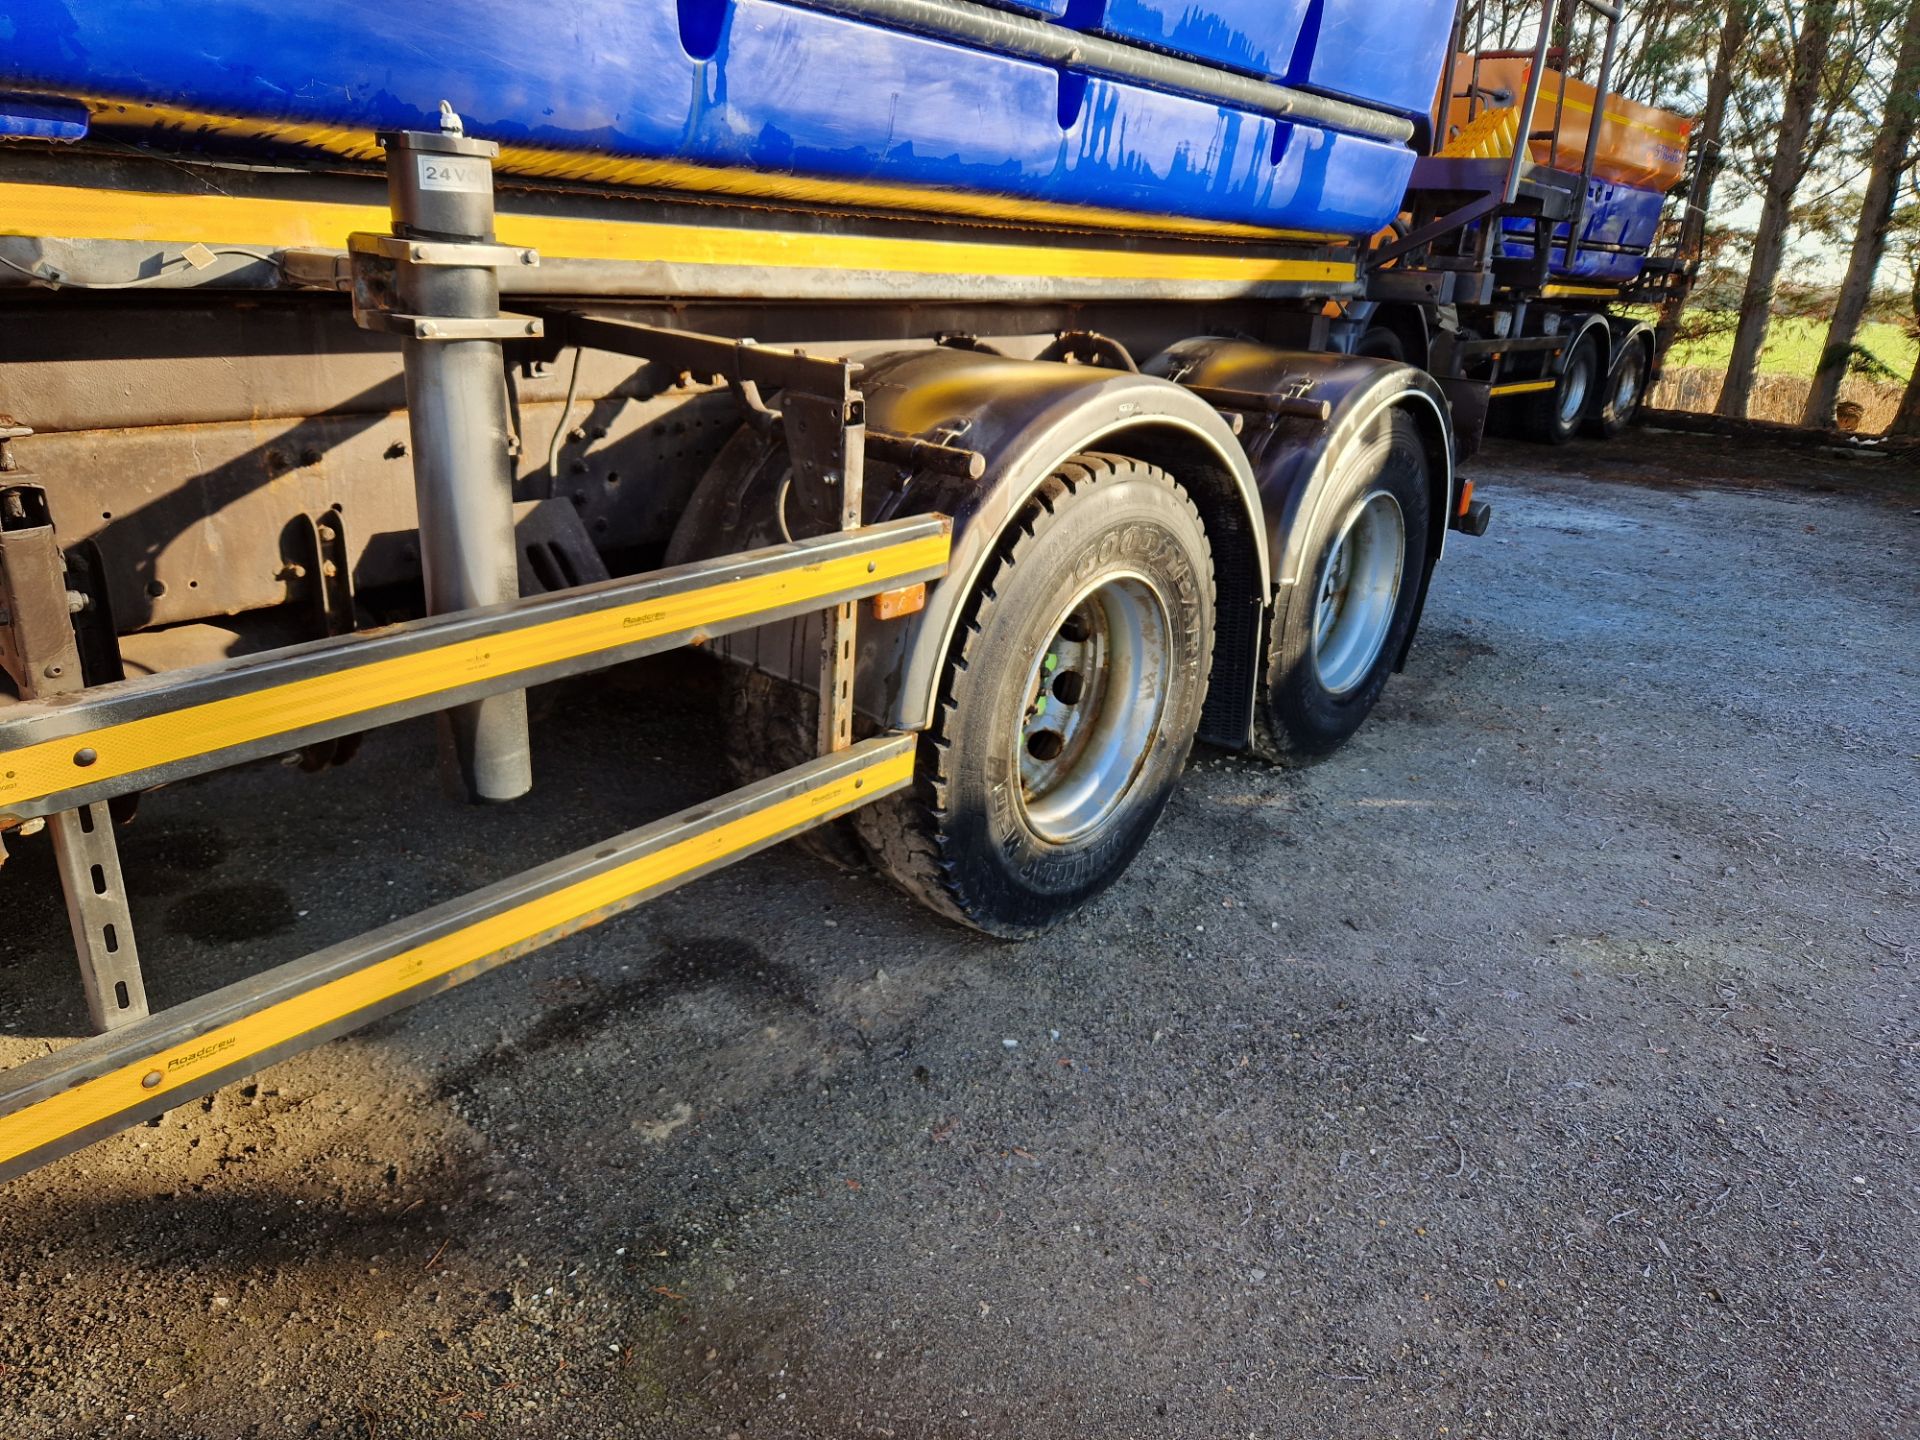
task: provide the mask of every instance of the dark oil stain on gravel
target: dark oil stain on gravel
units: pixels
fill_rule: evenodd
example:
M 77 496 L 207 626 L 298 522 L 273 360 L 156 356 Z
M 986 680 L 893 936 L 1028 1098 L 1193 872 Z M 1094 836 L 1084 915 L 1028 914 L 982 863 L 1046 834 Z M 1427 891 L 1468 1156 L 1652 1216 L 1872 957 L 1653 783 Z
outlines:
M 246 882 L 212 886 L 181 898 L 168 909 L 165 925 L 175 934 L 208 944 L 229 943 L 258 939 L 285 931 L 295 924 L 295 914 L 288 893 L 278 884 Z
M 177 894 L 226 861 L 230 845 L 223 831 L 213 826 L 188 825 L 175 827 L 130 827 L 124 832 L 125 882 L 130 894 L 137 896 Z
M 744 1004 L 769 1001 L 783 1008 L 813 1012 L 814 1004 L 804 979 L 788 964 L 768 958 L 758 947 L 733 937 L 694 937 L 674 941 L 658 954 L 645 973 L 608 985 L 591 984 L 584 998 L 547 1010 L 519 1038 L 447 1073 L 436 1088 L 441 1098 L 454 1096 L 543 1052 L 589 1040 L 617 1017 L 652 1008 L 673 996 L 726 987 Z

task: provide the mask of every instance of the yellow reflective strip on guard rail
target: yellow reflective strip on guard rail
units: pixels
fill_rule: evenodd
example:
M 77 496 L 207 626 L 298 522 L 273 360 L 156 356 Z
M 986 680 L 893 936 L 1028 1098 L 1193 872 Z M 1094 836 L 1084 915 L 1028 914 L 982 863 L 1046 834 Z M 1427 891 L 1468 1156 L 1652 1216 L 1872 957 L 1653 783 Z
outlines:
M 1554 388 L 1558 383 L 1557 377 L 1545 379 L 1491 386 L 1489 393 L 1492 397 L 1541 391 Z
M 527 215 L 502 210 L 495 223 L 502 244 L 537 249 L 545 258 L 942 275 L 1137 281 L 1351 283 L 1358 277 L 1355 261 L 1253 255 L 1126 250 L 1054 244 L 1021 244 Z M 272 249 L 311 247 L 343 250 L 354 231 L 388 232 L 392 221 L 385 207 L 227 196 L 165 194 L 19 183 L 0 183 L 0 234 L 109 240 L 252 245 Z
M 1550 298 L 1573 297 L 1613 298 L 1619 295 L 1619 287 L 1586 286 L 1567 284 L 1549 284 L 1542 287 L 1541 296 Z
M 0 1118 L 0 1165 L 223 1069 L 497 953 L 531 942 L 627 897 L 752 846 L 830 810 L 872 797 L 911 780 L 916 759 L 913 745 L 882 753 L 869 765 L 609 870 L 251 1013 Z
M 946 564 L 951 541 L 943 534 L 805 566 L 650 599 L 619 608 L 578 615 L 366 664 L 0 752 L 0 807 L 107 780 L 526 670 L 749 614 L 758 613 Z M 74 760 L 83 748 L 97 757 L 83 767 Z

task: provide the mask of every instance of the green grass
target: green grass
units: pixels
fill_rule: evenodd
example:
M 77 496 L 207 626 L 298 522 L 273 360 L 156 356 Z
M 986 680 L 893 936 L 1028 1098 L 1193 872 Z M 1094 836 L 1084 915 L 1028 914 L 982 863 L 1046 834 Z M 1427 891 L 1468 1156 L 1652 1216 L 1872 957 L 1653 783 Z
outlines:
M 1807 319 L 1776 319 L 1771 325 L 1760 365 L 1760 371 L 1812 377 L 1826 334 L 1826 321 Z M 1903 381 L 1911 372 L 1920 346 L 1893 323 L 1871 322 L 1863 326 L 1857 342 Z M 1725 330 L 1697 340 L 1677 342 L 1668 356 L 1668 365 L 1724 369 L 1731 353 L 1733 330 L 1730 322 Z

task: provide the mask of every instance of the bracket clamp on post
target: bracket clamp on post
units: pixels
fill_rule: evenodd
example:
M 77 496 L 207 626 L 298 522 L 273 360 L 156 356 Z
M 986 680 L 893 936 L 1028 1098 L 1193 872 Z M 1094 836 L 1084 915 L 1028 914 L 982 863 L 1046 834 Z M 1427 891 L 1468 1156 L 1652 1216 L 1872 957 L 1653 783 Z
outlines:
M 536 252 L 495 243 L 492 162 L 498 146 L 466 137 L 459 117 L 443 102 L 440 130 L 384 133 L 393 234 L 352 236 L 354 315 L 360 326 L 401 335 L 427 609 L 435 615 L 517 600 L 518 586 L 501 340 L 540 336 L 540 319 L 500 313 L 498 269 L 505 265 L 538 265 Z M 459 705 L 441 717 L 449 786 L 475 802 L 517 798 L 531 788 L 525 693 L 513 692 Z

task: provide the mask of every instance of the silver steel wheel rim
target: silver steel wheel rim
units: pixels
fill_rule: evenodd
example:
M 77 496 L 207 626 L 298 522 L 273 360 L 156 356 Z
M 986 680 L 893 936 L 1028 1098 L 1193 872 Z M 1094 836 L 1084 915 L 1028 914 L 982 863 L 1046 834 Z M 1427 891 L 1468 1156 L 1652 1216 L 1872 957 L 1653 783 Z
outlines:
M 1590 386 L 1591 366 L 1586 354 L 1577 357 L 1566 374 L 1560 402 L 1560 418 L 1563 423 L 1570 424 L 1579 418 L 1584 408 Z
M 1629 361 L 1625 366 L 1617 386 L 1614 401 L 1614 409 L 1617 417 L 1623 417 L 1630 414 L 1637 396 L 1639 387 L 1639 366 Z
M 1405 522 L 1401 508 L 1392 493 L 1378 489 L 1367 496 L 1348 519 L 1321 568 L 1314 626 L 1313 657 L 1320 683 L 1329 693 L 1340 694 L 1356 687 L 1372 669 L 1391 627 L 1404 564 Z
M 1021 809 L 1031 830 L 1050 843 L 1066 843 L 1088 833 L 1113 813 L 1135 784 L 1160 728 L 1171 676 L 1172 638 L 1167 606 L 1157 589 L 1141 575 L 1105 576 L 1063 608 L 1029 674 L 1024 713 L 1015 741 Z

